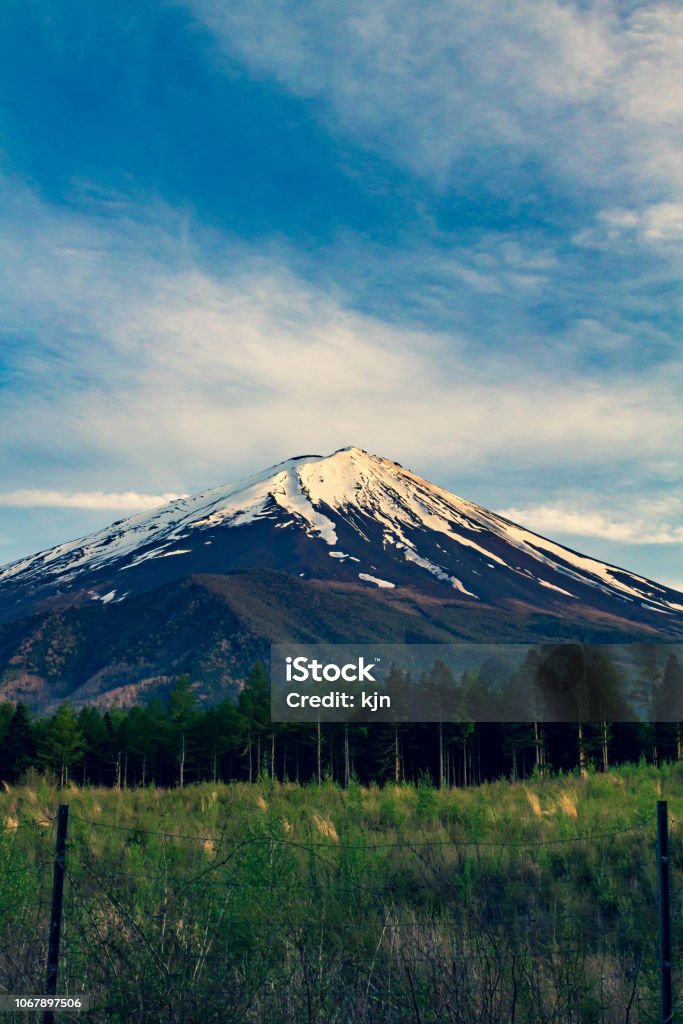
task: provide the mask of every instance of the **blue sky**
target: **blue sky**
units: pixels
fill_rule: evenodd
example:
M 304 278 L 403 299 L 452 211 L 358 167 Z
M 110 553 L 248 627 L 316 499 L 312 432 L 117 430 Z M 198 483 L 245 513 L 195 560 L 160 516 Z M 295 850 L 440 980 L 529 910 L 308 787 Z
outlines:
M 80 0 L 21 0 L 0 9 L 4 56 L 0 73 L 0 563 L 86 532 L 168 496 L 216 485 L 302 452 L 328 452 L 352 443 L 397 460 L 432 480 L 574 547 L 683 588 L 683 368 L 680 277 L 683 266 L 683 14 L 678 4 L 467 0 L 305 1 L 123 0 L 105 7 Z

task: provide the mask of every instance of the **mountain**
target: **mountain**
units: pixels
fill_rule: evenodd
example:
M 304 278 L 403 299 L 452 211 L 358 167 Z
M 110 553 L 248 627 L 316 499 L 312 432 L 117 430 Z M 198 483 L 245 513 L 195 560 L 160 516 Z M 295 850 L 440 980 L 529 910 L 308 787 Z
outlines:
M 683 636 L 683 595 L 637 575 L 570 550 L 424 480 L 398 464 L 354 447 L 327 456 L 298 456 L 240 482 L 228 484 L 115 523 L 107 529 L 20 560 L 0 569 L 0 693 L 37 704 L 70 694 L 84 700 L 108 694 L 126 698 L 161 686 L 187 668 L 213 693 L 239 679 L 247 660 L 265 656 L 271 640 L 392 640 L 396 642 L 571 637 L 607 639 L 646 637 L 676 639 Z
M 166 583 L 200 573 L 222 573 L 263 568 L 281 570 L 304 579 L 335 580 L 380 589 L 413 588 L 435 597 L 457 594 L 465 600 L 500 607 L 519 601 L 562 608 L 569 614 L 581 606 L 599 609 L 638 622 L 662 623 L 660 616 L 683 621 L 683 595 L 641 577 L 567 549 L 426 481 L 396 463 L 350 447 L 328 457 L 303 456 L 289 460 L 245 480 L 223 486 L 117 522 L 105 530 L 18 561 L 0 569 L 0 617 L 13 619 L 33 610 L 89 601 L 118 602 Z

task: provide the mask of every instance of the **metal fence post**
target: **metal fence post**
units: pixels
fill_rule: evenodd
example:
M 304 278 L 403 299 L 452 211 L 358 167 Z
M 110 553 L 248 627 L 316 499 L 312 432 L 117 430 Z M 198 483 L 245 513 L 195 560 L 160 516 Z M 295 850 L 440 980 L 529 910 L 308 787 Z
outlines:
M 657 846 L 659 889 L 660 972 L 661 1004 L 660 1024 L 671 1024 L 673 1016 L 671 925 L 671 898 L 668 824 L 667 801 L 657 801 L 657 829 L 658 841 Z
M 66 844 L 69 806 L 61 803 L 58 810 L 51 911 L 48 946 L 46 996 L 56 996 L 59 958 L 59 954 L 66 852 Z M 54 1024 L 55 1019 L 53 1010 L 44 1010 L 43 1024 Z

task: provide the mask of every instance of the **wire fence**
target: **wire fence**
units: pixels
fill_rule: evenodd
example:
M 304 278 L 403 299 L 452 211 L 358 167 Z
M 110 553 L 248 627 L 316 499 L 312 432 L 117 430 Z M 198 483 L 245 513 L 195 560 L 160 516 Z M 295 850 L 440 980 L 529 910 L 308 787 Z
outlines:
M 557 838 L 510 841 L 419 837 L 389 841 L 290 836 L 283 821 L 258 821 L 247 835 L 231 836 L 229 830 L 200 834 L 110 823 L 70 813 L 58 991 L 91 996 L 92 1021 L 264 1022 L 395 1024 L 557 1024 L 575 1021 L 602 1024 L 644 1024 L 658 1020 L 658 910 L 655 830 L 652 823 Z M 15 993 L 43 992 L 54 861 L 55 817 L 3 825 L 0 838 L 0 988 Z M 683 851 L 677 830 L 672 836 L 673 945 L 676 957 L 683 946 Z M 33 1011 L 20 1011 L 17 1020 L 40 1020 Z M 60 1019 L 83 1019 L 69 1010 Z

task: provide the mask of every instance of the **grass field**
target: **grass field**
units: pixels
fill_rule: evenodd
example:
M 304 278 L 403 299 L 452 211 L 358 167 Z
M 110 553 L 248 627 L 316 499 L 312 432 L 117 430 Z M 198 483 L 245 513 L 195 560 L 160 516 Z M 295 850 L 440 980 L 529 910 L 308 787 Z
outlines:
M 440 791 L 429 785 L 371 788 L 259 783 L 116 791 L 94 788 L 61 790 L 37 774 L 0 797 L 0 986 L 11 993 L 43 993 L 54 844 L 54 817 L 60 801 L 70 805 L 59 993 L 89 993 L 95 1008 L 86 1019 L 99 1022 L 308 1022 L 517 1024 L 633 1024 L 658 1020 L 657 897 L 655 808 L 658 798 L 670 801 L 673 891 L 683 883 L 683 765 L 655 768 L 643 764 L 606 773 Z M 674 942 L 680 950 L 679 899 L 674 900 Z

